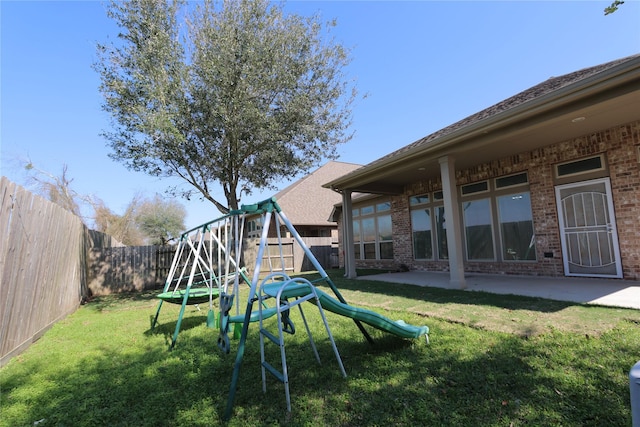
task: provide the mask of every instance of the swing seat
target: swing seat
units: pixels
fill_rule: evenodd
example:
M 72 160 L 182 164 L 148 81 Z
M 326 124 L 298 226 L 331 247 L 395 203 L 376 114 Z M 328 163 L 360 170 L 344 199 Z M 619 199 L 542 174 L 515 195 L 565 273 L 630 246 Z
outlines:
M 209 302 L 211 295 L 211 299 L 216 299 L 219 295 L 219 290 L 215 288 L 211 290 L 207 288 L 193 288 L 188 291 L 187 304 L 200 304 Z M 156 297 L 169 303 L 178 304 L 182 304 L 184 300 L 186 289 L 179 289 L 181 290 L 170 291 L 161 293 Z
M 272 307 L 268 308 L 262 308 L 262 314 L 264 320 L 275 315 L 277 311 L 277 307 Z M 229 316 L 229 323 L 244 323 L 245 318 L 245 314 L 241 314 L 239 315 Z M 259 314 L 260 314 L 258 309 L 253 309 L 250 315 L 250 321 L 251 323 L 259 321 Z

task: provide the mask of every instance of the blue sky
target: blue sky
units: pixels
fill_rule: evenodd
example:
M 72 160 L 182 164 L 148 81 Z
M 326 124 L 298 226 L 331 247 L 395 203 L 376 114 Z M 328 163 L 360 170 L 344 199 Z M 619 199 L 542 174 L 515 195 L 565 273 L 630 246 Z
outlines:
M 326 20 L 336 18 L 338 25 L 332 32 L 338 41 L 352 49 L 353 61 L 346 72 L 354 79 L 360 92 L 369 95 L 354 106 L 353 140 L 339 147 L 340 161 L 365 164 L 549 78 L 640 52 L 640 1 L 627 0 L 618 12 L 604 17 L 603 10 L 611 1 L 407 1 L 292 1 L 285 4 L 288 11 L 306 15 L 318 12 Z M 1 174 L 22 185 L 28 184 L 20 163 L 29 158 L 39 168 L 58 174 L 66 164 L 76 192 L 97 196 L 119 215 L 136 194 L 150 197 L 177 182 L 157 179 L 129 171 L 121 164 L 108 158 L 109 149 L 99 133 L 110 128 L 109 117 L 102 111 L 98 77 L 91 67 L 96 58 L 95 45 L 116 37 L 118 29 L 106 16 L 104 3 L 95 1 L 1 1 L 0 5 L 1 27 L 1 129 Z M 181 201 L 187 209 L 186 227 L 190 228 L 220 215 L 211 202 Z M 251 203 L 272 196 L 270 191 L 243 198 L 243 203 Z M 292 182 L 281 182 L 277 187 L 284 188 Z M 215 195 L 224 201 L 221 190 Z

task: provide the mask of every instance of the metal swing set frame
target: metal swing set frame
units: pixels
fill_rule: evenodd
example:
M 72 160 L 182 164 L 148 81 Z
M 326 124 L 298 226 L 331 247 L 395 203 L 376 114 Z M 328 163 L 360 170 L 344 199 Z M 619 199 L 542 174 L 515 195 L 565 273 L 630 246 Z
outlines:
M 289 316 L 291 308 L 298 306 L 316 361 L 320 361 L 301 303 L 307 301 L 315 303 L 320 313 L 342 375 L 346 375 L 337 347 L 334 341 L 315 287 L 316 283 L 323 282 L 327 284 L 341 303 L 347 303 L 273 197 L 253 205 L 246 205 L 223 216 L 186 232 L 182 235 L 162 294 L 158 296 L 160 300 L 152 326 L 156 325 L 164 301 L 182 305 L 180 310 L 170 348 L 175 346 L 186 305 L 209 301 L 207 325 L 211 327 L 219 327 L 218 347 L 226 353 L 230 351 L 229 333 L 234 323 L 233 335 L 239 338 L 225 417 L 230 419 L 244 353 L 249 324 L 259 321 L 263 391 L 266 391 L 266 372 L 270 374 L 285 385 L 287 410 L 291 411 L 284 339 L 284 333 L 295 333 L 295 328 Z M 321 277 L 312 282 L 302 277 L 290 278 L 286 273 L 282 247 L 281 226 L 285 227 L 301 248 Z M 247 276 L 247 269 L 240 267 L 242 260 L 245 218 L 260 215 L 262 219 L 261 238 L 251 281 Z M 274 218 L 280 258 L 280 271 L 274 271 L 271 256 L 264 257 L 269 245 L 269 230 Z M 276 368 L 265 360 L 264 345 L 271 341 L 280 347 L 282 370 Z M 245 311 L 240 311 L 239 286 L 241 280 L 250 286 Z M 278 332 L 268 332 L 263 321 L 273 315 L 277 316 Z M 374 342 L 359 320 L 353 319 L 368 342 Z M 219 311 L 216 316 L 213 301 L 219 297 Z M 263 257 L 268 261 L 268 272 L 262 268 Z M 274 307 L 266 306 L 273 300 Z M 257 301 L 258 309 L 253 308 Z

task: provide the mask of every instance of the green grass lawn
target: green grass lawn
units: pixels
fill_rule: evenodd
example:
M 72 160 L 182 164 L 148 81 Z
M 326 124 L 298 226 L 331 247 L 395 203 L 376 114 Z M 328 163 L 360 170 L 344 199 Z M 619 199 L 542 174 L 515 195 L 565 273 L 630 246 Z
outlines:
M 430 345 L 423 340 L 405 340 L 367 327 L 376 343 L 370 346 L 351 319 L 326 313 L 348 376 L 342 377 L 317 311 L 311 304 L 303 304 L 323 363 L 317 365 L 297 309 L 292 315 L 298 332 L 287 337 L 286 345 L 293 412 L 287 414 L 283 384 L 267 376 L 267 394 L 262 391 L 257 325 L 251 324 L 231 421 L 223 421 L 238 341 L 232 341 L 230 355 L 221 354 L 216 345 L 217 331 L 206 327 L 207 306 L 188 307 L 175 350 L 167 351 L 180 307 L 165 303 L 160 316 L 160 326 L 151 332 L 149 323 L 157 304 L 155 293 L 99 297 L 56 325 L 26 351 L 0 370 L 0 426 L 232 426 L 265 425 L 314 426 L 630 426 L 628 370 L 640 359 L 640 311 L 590 306 L 531 298 L 343 279 L 337 270 L 332 276 L 349 304 L 378 311 L 388 317 L 430 327 Z M 273 345 L 268 357 L 275 365 L 280 355 Z

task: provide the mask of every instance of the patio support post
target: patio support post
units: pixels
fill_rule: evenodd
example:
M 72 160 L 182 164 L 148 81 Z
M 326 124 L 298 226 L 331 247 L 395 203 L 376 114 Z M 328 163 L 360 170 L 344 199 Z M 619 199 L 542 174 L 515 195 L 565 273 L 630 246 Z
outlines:
M 352 200 L 351 196 L 352 192 L 349 190 L 342 191 L 343 204 L 343 245 L 345 268 L 345 277 L 353 279 L 357 277 L 355 261 L 354 244 L 353 223 Z
M 451 288 L 466 289 L 466 282 L 464 274 L 463 240 L 460 220 L 460 208 L 457 191 L 455 176 L 454 158 L 450 156 L 446 156 L 439 159 L 444 203 L 444 213 L 447 233 L 447 242 L 450 272 L 450 284 Z

